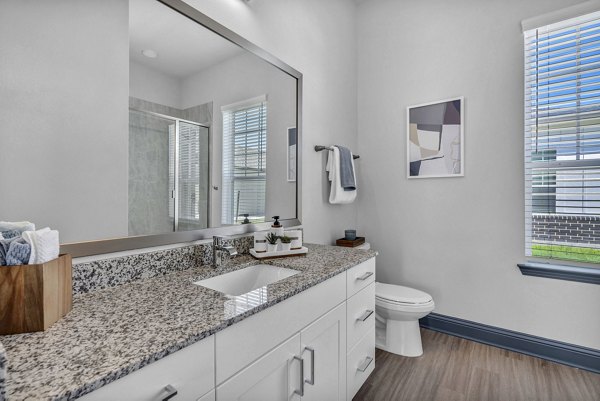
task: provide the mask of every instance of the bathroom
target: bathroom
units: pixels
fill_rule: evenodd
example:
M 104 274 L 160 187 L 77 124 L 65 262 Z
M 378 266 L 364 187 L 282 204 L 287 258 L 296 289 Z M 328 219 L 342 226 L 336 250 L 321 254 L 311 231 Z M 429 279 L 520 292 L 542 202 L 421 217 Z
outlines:
M 0 1 L 0 170 L 0 221 L 30 221 L 59 231 L 61 252 L 72 255 L 73 309 L 49 327 L 35 333 L 0 335 L 0 399 L 166 399 L 178 391 L 173 400 L 281 399 L 430 400 L 600 400 L 600 298 L 598 264 L 528 256 L 524 109 L 525 31 L 600 11 L 598 1 L 565 0 L 479 1 L 304 0 L 26 1 Z M 319 368 L 319 352 L 302 337 L 323 315 L 348 324 L 347 311 L 363 290 L 373 291 L 362 310 L 375 310 L 375 282 L 414 289 L 430 297 L 432 309 L 416 324 L 423 355 L 409 356 L 387 351 L 374 339 L 356 361 L 367 372 L 355 384 L 346 371 L 362 338 L 345 331 L 338 339 L 339 376 Z M 183 281 L 216 278 L 215 257 L 226 259 L 223 269 L 235 269 L 238 263 L 252 263 L 253 233 L 269 230 L 277 214 L 285 231 L 300 229 L 307 256 L 274 259 L 264 264 L 312 273 L 287 277 L 250 297 L 228 299 Z M 456 177 L 409 178 L 408 107 L 461 98 L 462 166 Z M 225 127 L 239 110 L 258 113 L 266 122 L 253 139 L 267 147 L 258 152 L 252 180 L 228 180 Z M 356 198 L 348 204 L 332 204 L 326 168 L 330 151 L 314 151 L 316 146 L 345 146 L 355 154 Z M 281 352 L 298 333 L 303 346 L 262 383 L 249 367 Z M 190 351 L 216 354 L 172 380 L 168 375 Z M 334 245 L 351 228 L 370 245 L 371 250 L 354 250 Z M 374 272 L 352 291 L 338 280 Z M 136 181 L 141 175 L 161 177 L 160 187 L 140 187 Z M 239 390 L 253 382 L 279 388 L 283 394 L 255 387 L 244 395 Z M 374 338 L 381 312 L 365 317 Z M 214 256 L 213 235 L 231 237 Z M 224 321 L 206 305 L 216 304 L 231 315 Z M 194 132 L 198 148 L 185 148 L 188 132 Z M 191 393 L 176 380 L 198 382 Z M 9 282 L 0 274 L 0 301 Z M 324 382 L 337 384 L 336 389 L 316 390 Z M 268 343 L 264 327 L 279 335 Z M 150 134 L 161 140 L 150 149 Z M 198 158 L 183 160 L 186 150 Z M 6 317 L 0 303 L 0 321 Z

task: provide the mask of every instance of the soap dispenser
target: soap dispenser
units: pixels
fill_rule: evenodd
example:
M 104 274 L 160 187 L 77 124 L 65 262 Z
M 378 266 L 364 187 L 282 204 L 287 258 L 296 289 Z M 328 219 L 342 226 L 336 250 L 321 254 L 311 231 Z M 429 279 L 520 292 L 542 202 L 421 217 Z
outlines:
M 279 220 L 280 216 L 273 216 L 274 221 L 271 227 L 270 232 L 280 237 L 284 235 L 284 229 L 282 225 L 280 224 Z

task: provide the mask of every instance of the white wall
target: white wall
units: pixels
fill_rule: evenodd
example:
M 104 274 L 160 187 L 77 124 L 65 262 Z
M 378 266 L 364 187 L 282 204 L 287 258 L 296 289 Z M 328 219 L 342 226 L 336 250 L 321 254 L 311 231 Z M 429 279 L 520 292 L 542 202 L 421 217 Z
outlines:
M 220 187 L 219 191 L 212 190 L 212 226 L 221 226 L 222 184 L 222 116 L 221 107 L 251 99 L 263 95 L 267 95 L 267 163 L 266 216 L 268 221 L 272 215 L 278 215 L 282 218 L 295 218 L 296 188 L 295 182 L 287 182 L 287 128 L 296 125 L 296 80 L 252 54 L 246 52 L 203 70 L 181 81 L 183 109 L 208 102 L 213 103 L 212 142 L 212 185 Z
M 30 220 L 42 227 L 47 225 L 59 230 L 62 242 L 78 241 L 127 235 L 128 81 L 128 3 L 119 0 L 95 1 L 56 0 L 51 2 L 8 0 L 2 2 L 0 9 L 0 175 L 0 220 Z
M 130 59 L 129 66 L 129 96 L 178 109 L 182 109 L 181 104 L 181 84 L 180 79 L 168 75 L 134 61 Z
M 595 285 L 523 276 L 515 265 L 524 260 L 523 103 L 523 48 L 520 20 L 578 3 L 574 0 L 506 0 L 502 1 L 456 0 L 402 1 L 372 0 L 360 3 L 358 10 L 358 149 L 361 155 L 359 177 L 363 186 L 360 193 L 358 227 L 381 253 L 378 259 L 378 280 L 416 287 L 433 295 L 439 313 L 589 347 L 600 348 L 600 292 Z M 465 95 L 465 178 L 406 180 L 406 106 L 461 95 Z
M 345 228 L 354 227 L 356 222 L 356 205 L 328 205 L 328 186 L 324 172 L 325 154 L 314 152 L 313 147 L 317 144 L 344 144 L 352 149 L 356 148 L 356 82 L 355 7 L 354 2 L 347 0 L 257 0 L 247 3 L 237 0 L 187 0 L 189 4 L 281 59 L 304 74 L 302 153 L 302 220 L 307 241 L 329 243 L 342 236 Z

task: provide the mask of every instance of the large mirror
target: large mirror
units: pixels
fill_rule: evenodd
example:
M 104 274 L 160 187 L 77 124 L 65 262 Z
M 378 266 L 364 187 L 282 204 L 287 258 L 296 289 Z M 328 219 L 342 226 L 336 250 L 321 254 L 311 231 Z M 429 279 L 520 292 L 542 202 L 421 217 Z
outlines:
M 62 2 L 46 11 L 15 3 L 13 12 L 43 20 L 51 28 L 45 38 L 17 30 L 0 41 L 10 61 L 1 65 L 1 82 L 13 99 L 3 96 L 0 171 L 15 171 L 15 175 L 4 174 L 0 196 L 0 220 L 32 220 L 39 226 L 50 226 L 59 230 L 64 248 L 77 255 L 82 255 L 205 238 L 214 233 L 239 233 L 261 228 L 276 214 L 288 225 L 298 224 L 299 118 L 301 74 L 179 0 L 134 0 L 97 2 Z

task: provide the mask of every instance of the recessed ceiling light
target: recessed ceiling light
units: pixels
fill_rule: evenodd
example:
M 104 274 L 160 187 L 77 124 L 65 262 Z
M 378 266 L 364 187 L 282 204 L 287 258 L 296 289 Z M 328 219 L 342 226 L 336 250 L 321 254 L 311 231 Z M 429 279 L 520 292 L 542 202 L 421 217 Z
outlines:
M 141 53 L 145 56 L 149 58 L 157 58 L 158 55 L 156 51 L 149 49 L 145 49 L 144 51 L 143 49 Z

